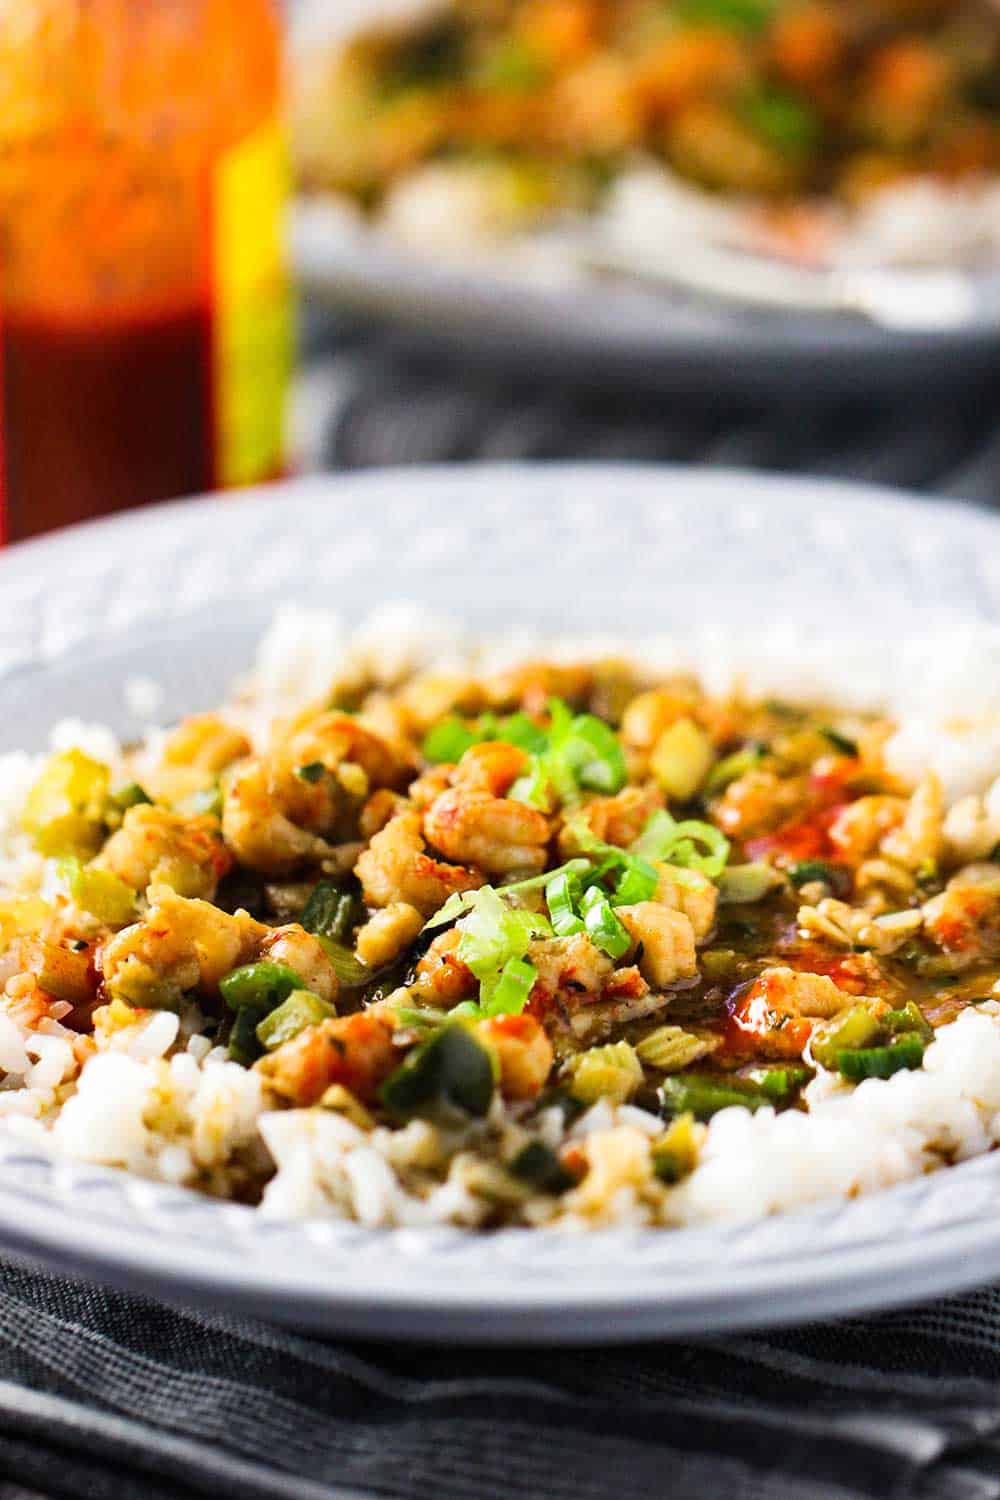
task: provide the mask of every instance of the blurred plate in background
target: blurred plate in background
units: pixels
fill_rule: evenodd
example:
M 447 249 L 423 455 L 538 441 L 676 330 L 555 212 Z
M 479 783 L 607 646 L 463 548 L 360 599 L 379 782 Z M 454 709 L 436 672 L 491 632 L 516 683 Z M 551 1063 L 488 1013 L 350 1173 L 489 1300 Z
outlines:
M 465 261 L 432 260 L 318 200 L 299 203 L 293 222 L 293 259 L 305 294 L 355 315 L 399 324 L 427 346 L 571 381 L 623 381 L 665 390 L 829 397 L 866 392 L 879 396 L 980 379 L 994 369 L 1000 353 L 1000 273 L 961 272 L 969 300 L 954 324 L 905 332 L 851 313 L 764 308 L 668 288 L 659 279 L 597 274 L 576 263 L 577 249 L 554 240 Z

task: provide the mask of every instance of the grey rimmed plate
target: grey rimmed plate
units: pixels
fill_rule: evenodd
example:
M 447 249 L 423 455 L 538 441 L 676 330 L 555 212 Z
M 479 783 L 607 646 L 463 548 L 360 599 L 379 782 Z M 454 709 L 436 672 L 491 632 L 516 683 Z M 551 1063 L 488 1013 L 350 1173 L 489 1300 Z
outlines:
M 940 618 L 1000 619 L 999 523 L 984 513 L 833 483 L 637 467 L 551 466 L 399 471 L 288 484 L 231 498 L 181 502 L 76 529 L 0 554 L 0 749 L 43 745 L 51 722 L 70 713 L 132 730 L 121 691 L 126 677 L 140 672 L 162 681 L 167 716 L 208 706 L 243 666 L 275 605 L 292 601 L 336 606 L 350 620 L 388 597 L 421 601 L 483 630 L 526 623 L 543 629 L 648 633 L 708 620 L 746 632 L 788 617 L 812 634 L 845 624 L 867 631 L 873 651 L 890 651 L 893 633 Z M 1000 1154 L 867 1197 L 734 1228 L 577 1234 L 515 1230 L 483 1235 L 452 1229 L 373 1231 L 329 1220 L 281 1224 L 182 1190 L 52 1158 L 0 1132 L 0 1245 L 106 1281 L 312 1328 L 366 1335 L 509 1342 L 633 1339 L 805 1319 L 899 1303 L 1000 1277 Z
M 526 256 L 520 271 L 497 256 L 448 261 L 409 249 L 367 226 L 345 222 L 322 204 L 305 202 L 298 206 L 293 225 L 292 254 L 300 284 L 311 298 L 362 319 L 388 323 L 418 344 L 471 362 L 479 360 L 524 374 L 577 382 L 614 381 L 644 389 L 696 394 L 782 395 L 799 400 L 863 394 L 878 397 L 981 379 L 995 370 L 1000 344 L 1000 273 L 968 272 L 969 312 L 957 327 L 901 332 L 850 314 L 757 308 L 695 295 L 630 277 L 576 274 L 549 259 L 543 267 Z

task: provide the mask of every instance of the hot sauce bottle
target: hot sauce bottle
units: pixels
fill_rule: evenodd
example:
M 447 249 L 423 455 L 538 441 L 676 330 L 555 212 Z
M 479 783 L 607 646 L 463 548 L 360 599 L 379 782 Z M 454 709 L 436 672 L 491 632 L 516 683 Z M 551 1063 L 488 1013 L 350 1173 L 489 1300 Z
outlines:
M 0 0 L 0 530 L 5 541 L 157 499 L 265 480 L 283 469 L 283 409 L 290 364 L 289 294 L 282 240 L 287 171 L 280 117 L 280 27 L 272 0 Z

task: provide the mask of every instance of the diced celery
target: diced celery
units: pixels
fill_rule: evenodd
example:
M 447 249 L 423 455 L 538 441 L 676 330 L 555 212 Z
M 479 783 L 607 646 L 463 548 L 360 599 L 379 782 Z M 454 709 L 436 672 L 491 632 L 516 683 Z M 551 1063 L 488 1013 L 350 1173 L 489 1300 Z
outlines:
M 585 1105 L 591 1105 L 604 1097 L 617 1104 L 626 1102 L 642 1084 L 644 1076 L 641 1063 L 634 1049 L 625 1040 L 617 1043 L 591 1048 L 571 1060 L 570 1067 L 571 1074 L 570 1091 L 574 1098 Z
M 76 906 L 94 916 L 99 922 L 112 927 L 124 927 L 137 918 L 136 893 L 124 882 L 111 872 L 84 865 L 77 858 L 66 861 L 67 883 L 71 897 Z
M 76 748 L 51 757 L 28 794 L 22 816 L 23 827 L 33 838 L 38 849 L 46 856 L 76 855 L 81 858 L 90 858 L 100 848 L 106 832 L 105 821 L 109 800 L 110 773 L 107 767 Z
M 663 1072 L 672 1073 L 680 1070 L 715 1050 L 720 1044 L 721 1038 L 695 1035 L 678 1026 L 664 1025 L 655 1029 L 636 1044 L 635 1050 L 642 1063 Z
M 704 1135 L 704 1130 L 696 1124 L 692 1114 L 686 1113 L 680 1115 L 673 1120 L 664 1135 L 654 1142 L 651 1153 L 655 1173 L 660 1180 L 669 1184 L 675 1183 L 691 1172 L 696 1164 L 700 1141 L 699 1137 Z
M 690 718 L 680 718 L 664 731 L 657 742 L 651 757 L 650 766 L 657 781 L 670 798 L 680 801 L 687 801 L 695 795 L 705 781 L 713 762 L 713 750 L 712 743 L 705 731 Z
M 763 863 L 751 863 L 731 866 L 723 870 L 718 880 L 720 902 L 724 904 L 753 904 L 763 899 L 772 891 L 783 884 L 782 876 L 770 866 Z
M 74 1005 L 86 1004 L 94 999 L 96 992 L 96 983 L 92 968 L 92 956 L 88 947 L 77 951 L 37 938 L 25 938 L 20 941 L 18 959 L 21 969 L 34 975 L 40 988 L 59 999 Z

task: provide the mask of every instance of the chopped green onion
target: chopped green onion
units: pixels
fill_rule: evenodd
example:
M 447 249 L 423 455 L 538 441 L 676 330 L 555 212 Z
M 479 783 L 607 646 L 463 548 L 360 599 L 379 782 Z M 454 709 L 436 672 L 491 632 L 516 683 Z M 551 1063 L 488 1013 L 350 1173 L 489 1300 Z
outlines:
M 424 924 L 423 932 L 448 924 L 471 910 L 478 895 L 478 889 L 464 892 L 456 892 L 451 895 L 440 909 Z
M 264 1014 L 276 1007 L 294 991 L 304 988 L 302 978 L 288 966 L 267 961 L 260 961 L 234 969 L 220 981 L 219 990 L 226 1005 L 233 1010 L 253 1009 Z
M 525 713 L 519 712 L 502 721 L 497 734 L 505 742 L 510 743 L 533 755 L 540 755 L 547 750 L 549 741 L 545 731 L 541 728 Z
M 586 904 L 589 890 L 584 899 L 584 919 L 586 930 L 594 945 L 613 959 L 623 956 L 632 944 L 631 935 L 613 910 L 609 900 L 598 892 L 598 900 Z
M 563 873 L 580 874 L 590 870 L 590 860 L 576 857 L 553 870 L 502 886 L 498 889 L 504 896 L 515 895 L 532 890 L 544 888 L 548 882 Z M 460 917 L 475 908 L 483 890 L 496 891 L 494 887 L 482 887 L 476 890 L 453 894 L 438 911 L 425 923 L 424 931 L 441 926 Z
M 361 917 L 358 898 L 329 880 L 321 880 L 311 893 L 300 918 L 301 925 L 310 933 L 342 942 Z
M 591 885 L 583 892 L 579 904 L 580 913 L 584 916 L 596 906 L 607 901 L 607 894 L 599 885 Z
M 612 729 L 596 716 L 581 713 L 572 720 L 564 737 L 556 743 L 582 786 L 606 793 L 616 793 L 624 784 L 627 774 L 624 754 L 620 742 Z
M 547 918 L 540 914 L 510 907 L 501 898 L 496 890 L 487 886 L 478 891 L 478 899 L 469 913 L 463 918 L 457 956 L 482 983 L 491 981 L 510 959 L 523 957 L 533 936 L 551 936 L 551 926 Z
M 457 763 L 466 750 L 478 741 L 478 736 L 468 726 L 455 716 L 448 716 L 432 727 L 425 737 L 421 748 L 424 758 L 433 763 Z
M 547 812 L 551 806 L 553 786 L 545 756 L 535 758 L 530 770 L 518 778 L 511 787 L 508 795 L 509 799 L 526 803 Z M 574 786 L 570 800 L 576 795 Z
M 550 871 L 510 883 L 499 888 L 503 895 L 518 894 L 532 890 L 545 888 L 552 879 L 561 874 L 579 875 L 587 873 L 591 868 L 590 861 L 581 857 L 577 857 Z
M 653 866 L 639 858 L 631 858 L 617 882 L 612 900 L 615 906 L 639 904 L 653 899 L 659 884 L 659 874 Z
M 500 721 L 491 713 L 483 714 L 475 724 L 468 723 L 454 715 L 446 716 L 429 730 L 422 744 L 422 752 L 425 759 L 433 763 L 457 763 L 471 746 L 487 741 L 498 740 L 516 745 L 532 755 L 543 754 L 549 747 L 549 737 L 527 714 L 520 712 Z
M 564 870 L 550 878 L 545 887 L 545 897 L 554 933 L 560 937 L 572 936 L 584 930 L 584 923 L 575 910 L 579 897 L 579 877 Z
M 308 1027 L 336 1015 L 336 1009 L 309 991 L 302 988 L 291 992 L 283 1002 L 268 1014 L 256 1025 L 256 1038 L 266 1050 L 273 1050 L 292 1039 Z
M 75 905 L 108 926 L 123 927 L 136 919 L 136 892 L 112 872 L 84 865 L 77 859 L 71 858 L 62 862 L 61 871 L 66 879 L 70 895 Z
M 448 1120 L 462 1114 L 482 1118 L 489 1109 L 494 1087 L 493 1066 L 489 1053 L 462 1024 L 452 1024 L 442 1028 L 411 1052 L 401 1066 L 381 1087 L 381 1101 L 395 1120 L 404 1121 L 415 1116 L 439 1117 Z
M 481 988 L 482 998 L 480 1008 L 484 1016 L 518 1015 L 523 1012 L 537 976 L 537 971 L 532 964 L 522 959 L 509 958 L 495 983 L 483 982 Z
M 659 810 L 650 817 L 643 832 L 631 847 L 630 852 L 638 856 L 684 868 L 697 870 L 714 880 L 721 875 L 729 856 L 730 844 L 721 831 L 711 824 L 695 820 L 675 821 L 666 810 Z
M 523 714 L 515 725 L 513 719 L 501 728 L 501 734 L 528 751 L 533 761 L 529 770 L 514 783 L 509 796 L 547 809 L 553 797 L 565 806 L 578 801 L 580 788 L 612 793 L 619 791 L 627 778 L 624 753 L 615 732 L 602 720 L 591 714 L 574 715 L 568 705 L 560 699 L 551 699 L 549 705 L 550 722 L 547 734 Z
M 326 767 L 321 761 L 314 761 L 295 768 L 295 775 L 300 779 L 310 784 L 318 784 L 328 772 Z

